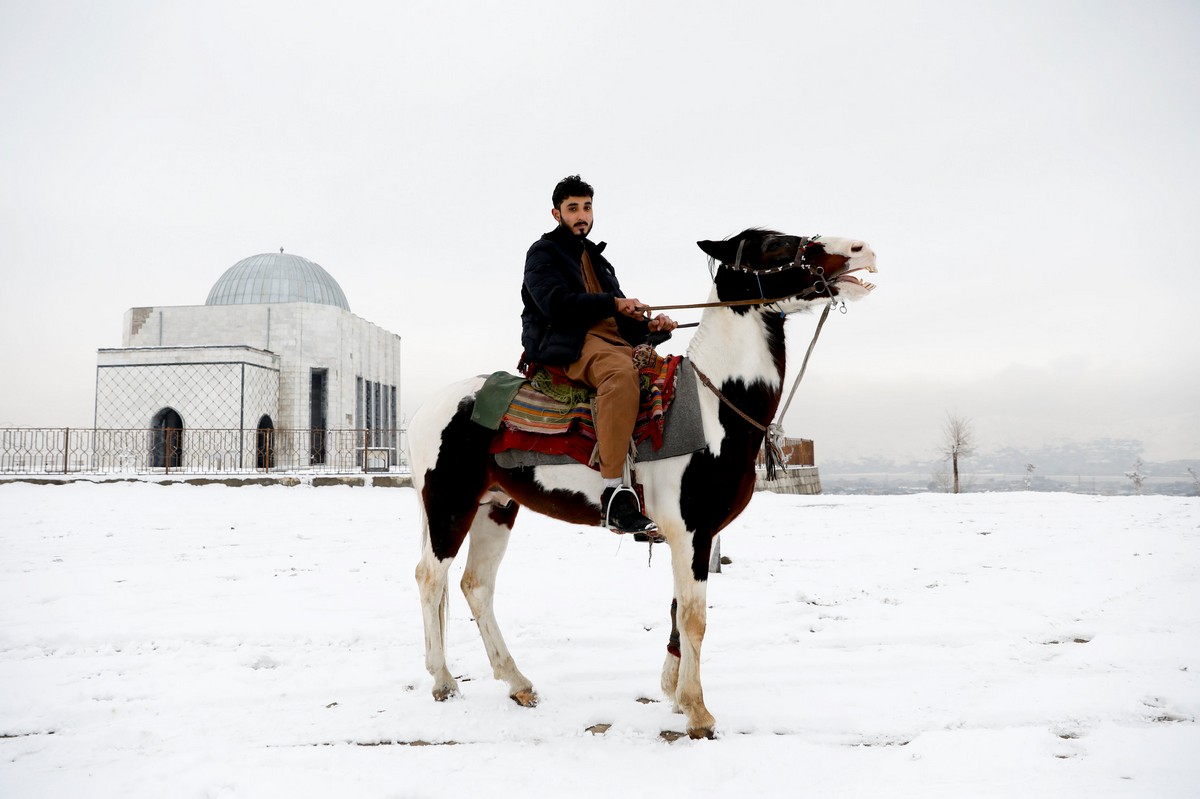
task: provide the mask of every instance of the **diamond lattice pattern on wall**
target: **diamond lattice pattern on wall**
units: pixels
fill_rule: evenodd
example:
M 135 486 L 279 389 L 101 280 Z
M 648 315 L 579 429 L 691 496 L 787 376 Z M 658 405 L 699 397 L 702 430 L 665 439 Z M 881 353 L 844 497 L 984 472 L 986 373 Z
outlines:
M 201 364 L 174 364 L 99 366 L 97 372 L 95 427 L 103 429 L 130 429 L 149 428 L 160 411 L 170 408 L 180 415 L 184 429 L 241 429 L 257 427 L 260 418 L 266 414 L 273 422 L 278 418 L 279 371 L 243 363 L 205 363 Z

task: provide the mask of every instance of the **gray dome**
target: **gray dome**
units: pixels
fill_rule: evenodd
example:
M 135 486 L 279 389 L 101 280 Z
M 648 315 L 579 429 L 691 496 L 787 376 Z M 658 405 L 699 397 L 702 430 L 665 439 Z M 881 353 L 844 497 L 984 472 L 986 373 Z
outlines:
M 337 281 L 321 266 L 305 258 L 281 251 L 277 253 L 259 254 L 243 259 L 228 269 L 211 288 L 205 305 L 217 305 L 305 302 L 331 305 L 350 310 L 344 293 Z

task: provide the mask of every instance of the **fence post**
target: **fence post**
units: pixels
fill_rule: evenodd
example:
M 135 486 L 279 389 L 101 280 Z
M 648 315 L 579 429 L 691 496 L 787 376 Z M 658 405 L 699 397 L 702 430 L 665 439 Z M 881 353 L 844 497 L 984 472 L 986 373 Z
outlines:
M 69 442 L 70 429 L 68 427 L 64 429 L 64 458 L 63 473 L 64 475 L 68 474 Z

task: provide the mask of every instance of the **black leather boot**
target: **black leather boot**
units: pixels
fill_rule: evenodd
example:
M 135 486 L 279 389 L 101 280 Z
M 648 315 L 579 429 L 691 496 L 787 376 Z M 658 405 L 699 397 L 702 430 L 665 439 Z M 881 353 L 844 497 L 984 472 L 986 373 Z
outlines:
M 657 531 L 657 525 L 642 513 L 636 492 L 628 486 L 604 488 L 601 500 L 601 524 L 614 532 L 651 534 Z

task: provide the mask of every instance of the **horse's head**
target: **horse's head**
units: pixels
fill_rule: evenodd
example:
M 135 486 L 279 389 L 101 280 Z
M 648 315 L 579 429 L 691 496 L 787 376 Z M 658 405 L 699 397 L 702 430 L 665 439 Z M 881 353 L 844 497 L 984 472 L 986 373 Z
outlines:
M 864 242 L 852 239 L 819 237 L 807 238 L 783 234 L 772 230 L 751 228 L 723 241 L 699 241 L 698 246 L 718 264 L 714 279 L 720 301 L 773 300 L 770 307 L 791 312 L 807 305 L 834 299 L 857 300 L 866 296 L 875 286 L 859 279 L 854 273 L 862 271 L 875 272 L 875 254 Z M 735 312 L 746 313 L 752 305 L 734 306 Z

